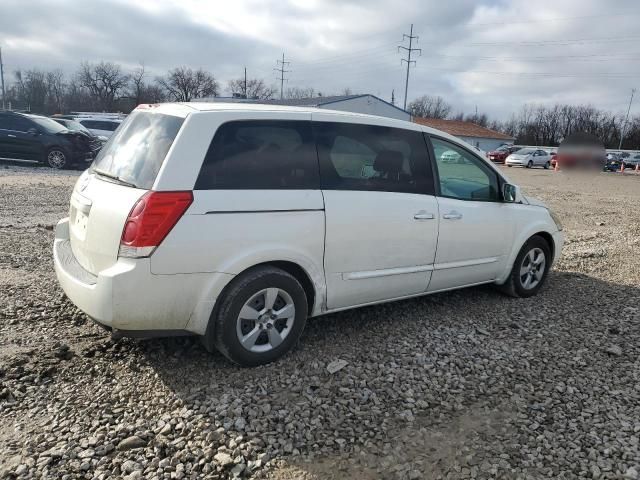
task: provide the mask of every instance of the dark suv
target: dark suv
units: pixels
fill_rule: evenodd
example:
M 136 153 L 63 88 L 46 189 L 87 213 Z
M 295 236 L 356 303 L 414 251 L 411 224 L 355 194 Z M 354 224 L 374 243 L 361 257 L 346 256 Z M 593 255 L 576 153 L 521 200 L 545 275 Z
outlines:
M 91 138 L 79 132 L 70 131 L 60 124 L 49 118 L 37 115 L 0 111 L 0 158 L 38 161 L 56 169 L 86 164 L 92 161 L 102 146 L 102 142 Z

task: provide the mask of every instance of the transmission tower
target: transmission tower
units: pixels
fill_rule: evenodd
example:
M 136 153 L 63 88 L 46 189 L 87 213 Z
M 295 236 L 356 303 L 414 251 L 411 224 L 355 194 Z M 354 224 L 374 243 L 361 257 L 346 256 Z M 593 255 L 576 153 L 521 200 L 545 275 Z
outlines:
M 282 60 L 277 60 L 277 64 L 281 65 L 277 68 L 274 68 L 274 70 L 280 73 L 280 79 L 281 87 L 280 98 L 282 101 L 283 97 L 283 87 L 285 79 L 284 76 L 285 73 L 288 73 L 292 70 L 286 70 L 286 65 L 290 64 L 290 62 L 286 61 L 285 60 L 285 56 L 283 52 L 282 56 Z
M 401 64 L 405 61 L 407 65 L 405 85 L 404 104 L 403 110 L 406 110 L 408 89 L 409 75 L 410 67 L 413 62 L 414 66 L 416 64 L 415 60 L 411 60 L 412 54 L 416 50 L 420 56 L 421 54 L 421 49 L 412 47 L 414 38 L 418 42 L 419 37 L 413 35 L 413 24 L 411 24 L 410 31 L 409 35 L 403 33 L 403 43 L 407 38 L 409 41 L 409 45 L 410 46 L 406 47 L 402 45 L 398 47 L 398 52 L 401 49 L 407 51 L 407 58 L 401 59 Z

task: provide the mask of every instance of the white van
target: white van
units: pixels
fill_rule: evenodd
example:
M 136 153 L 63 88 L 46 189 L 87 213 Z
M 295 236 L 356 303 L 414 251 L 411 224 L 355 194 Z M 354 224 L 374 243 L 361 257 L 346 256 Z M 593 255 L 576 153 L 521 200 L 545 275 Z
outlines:
M 98 117 L 94 118 L 82 118 L 81 117 L 75 119 L 92 133 L 97 136 L 108 139 L 123 121 L 119 119 L 107 118 L 102 118 Z
M 162 104 L 135 110 L 78 180 L 71 198 L 70 216 L 57 223 L 54 254 L 57 277 L 69 299 L 92 318 L 120 336 L 200 335 L 208 349 L 217 348 L 232 361 L 246 366 L 271 362 L 289 350 L 299 339 L 307 318 L 340 310 L 487 283 L 494 283 L 513 296 L 527 297 L 538 293 L 563 244 L 562 226 L 550 210 L 525 196 L 470 146 L 445 133 L 413 123 L 371 116 L 322 110 L 247 104 Z M 442 160 L 444 152 L 455 152 L 463 161 L 452 163 Z

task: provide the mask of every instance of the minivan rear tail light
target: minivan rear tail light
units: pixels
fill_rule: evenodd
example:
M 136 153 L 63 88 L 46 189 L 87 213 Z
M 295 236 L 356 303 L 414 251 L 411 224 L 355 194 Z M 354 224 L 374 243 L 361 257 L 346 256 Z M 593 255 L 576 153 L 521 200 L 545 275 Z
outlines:
M 165 192 L 149 191 L 138 200 L 129 214 L 124 226 L 120 243 L 119 256 L 124 257 L 138 258 L 150 256 L 166 237 L 191 204 L 193 200 L 193 195 L 191 191 L 169 191 Z

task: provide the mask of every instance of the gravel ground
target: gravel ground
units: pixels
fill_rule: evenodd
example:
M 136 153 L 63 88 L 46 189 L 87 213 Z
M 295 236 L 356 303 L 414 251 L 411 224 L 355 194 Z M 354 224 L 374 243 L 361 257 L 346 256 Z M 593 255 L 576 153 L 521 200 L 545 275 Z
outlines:
M 609 174 L 574 176 L 541 170 L 504 169 L 527 193 L 545 200 L 564 219 L 568 241 L 562 258 L 539 297 L 513 300 L 483 287 L 334 314 L 310 321 L 298 349 L 273 365 L 252 369 L 236 368 L 219 355 L 208 355 L 194 338 L 115 342 L 66 300 L 56 282 L 51 259 L 52 225 L 67 212 L 69 195 L 78 172 L 51 172 L 45 168 L 0 166 L 0 478 L 226 478 L 311 479 L 562 478 L 638 479 L 640 470 L 640 261 L 634 253 L 640 250 L 640 176 Z M 329 374 L 327 366 L 339 359 L 346 367 Z

